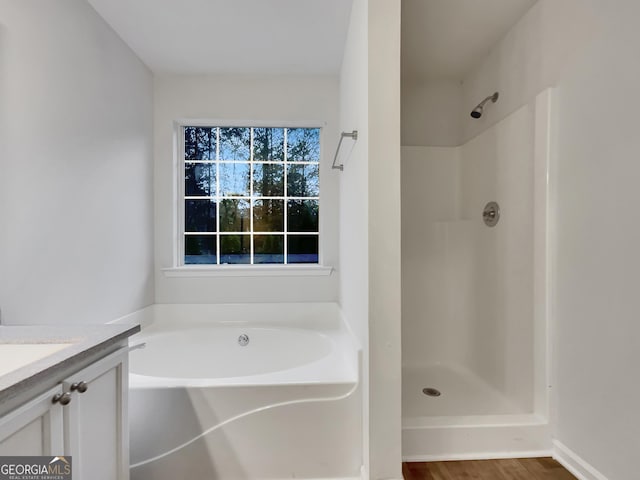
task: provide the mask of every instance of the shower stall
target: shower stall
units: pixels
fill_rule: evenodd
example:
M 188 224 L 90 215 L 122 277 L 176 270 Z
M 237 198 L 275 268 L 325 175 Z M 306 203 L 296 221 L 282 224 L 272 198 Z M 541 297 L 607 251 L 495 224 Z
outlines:
M 551 449 L 548 402 L 547 293 L 549 286 L 547 236 L 549 186 L 547 180 L 551 135 L 552 90 L 543 91 L 531 102 L 485 128 L 470 140 L 456 147 L 407 146 L 402 148 L 402 225 L 403 459 L 416 461 L 546 455 Z M 494 93 L 473 109 L 469 106 L 473 123 L 496 102 L 498 95 Z

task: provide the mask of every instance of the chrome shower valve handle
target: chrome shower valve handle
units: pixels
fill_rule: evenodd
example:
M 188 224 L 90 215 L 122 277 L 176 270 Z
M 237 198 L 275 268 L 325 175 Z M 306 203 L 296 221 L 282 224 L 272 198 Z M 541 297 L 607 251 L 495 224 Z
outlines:
M 494 227 L 498 222 L 500 218 L 500 208 L 498 203 L 494 201 L 490 201 L 492 202 L 488 202 L 484 208 L 482 215 L 484 223 L 490 227 Z

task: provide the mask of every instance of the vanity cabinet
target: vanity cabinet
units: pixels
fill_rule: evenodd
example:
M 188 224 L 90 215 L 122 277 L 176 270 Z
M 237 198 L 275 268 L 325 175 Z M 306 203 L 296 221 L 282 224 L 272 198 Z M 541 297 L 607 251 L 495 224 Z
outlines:
M 129 461 L 127 392 L 128 386 L 128 349 L 126 348 L 101 359 L 66 379 L 63 383 L 63 391 L 71 393 L 72 400 L 64 409 L 64 453 L 72 456 L 74 478 L 97 480 L 124 480 L 129 478 Z
M 127 480 L 129 476 L 128 411 L 127 407 L 128 369 L 128 348 L 122 348 L 61 379 L 60 384 L 30 400 L 26 397 L 24 405 L 0 418 L 0 455 L 59 455 L 72 456 L 74 478 L 97 480 Z
M 22 406 L 0 418 L 0 456 L 49 456 L 58 455 L 63 452 L 64 444 L 63 419 L 63 406 L 52 402 L 53 398 L 63 394 L 62 386 L 59 385 L 28 401 Z

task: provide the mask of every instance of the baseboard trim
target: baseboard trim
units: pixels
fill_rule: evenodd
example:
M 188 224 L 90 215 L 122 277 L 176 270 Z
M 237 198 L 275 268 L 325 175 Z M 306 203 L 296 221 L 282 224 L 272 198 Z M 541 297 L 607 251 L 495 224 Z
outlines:
M 527 458 L 546 457 L 550 456 L 557 460 L 559 463 L 580 480 L 609 480 L 608 478 L 561 442 L 557 440 L 552 440 L 553 450 L 548 450 L 532 451 L 484 453 L 478 454 L 442 455 L 415 455 L 403 456 L 403 461 L 408 462 L 418 462 L 480 460 L 517 458 Z
M 554 454 L 552 450 L 539 450 L 535 451 L 521 451 L 472 453 L 455 455 L 415 455 L 403 456 L 403 462 L 424 462 L 447 461 L 485 460 L 507 459 L 516 458 L 529 458 L 550 457 Z
M 360 471 L 360 475 L 359 480 L 370 480 L 369 477 L 367 470 L 365 467 L 365 465 L 362 465 Z M 386 480 L 404 480 L 403 476 L 398 479 L 383 479 Z M 353 480 L 357 480 L 359 479 L 355 479 Z
M 300 477 L 301 480 L 367 480 L 357 476 L 353 477 L 320 477 L 308 478 Z M 281 478 L 283 479 L 278 478 L 273 480 L 291 480 L 291 476 L 286 478 Z
M 605 476 L 574 452 L 561 442 L 557 440 L 553 440 L 554 451 L 553 452 L 553 457 L 571 473 L 580 480 L 608 480 L 606 476 Z

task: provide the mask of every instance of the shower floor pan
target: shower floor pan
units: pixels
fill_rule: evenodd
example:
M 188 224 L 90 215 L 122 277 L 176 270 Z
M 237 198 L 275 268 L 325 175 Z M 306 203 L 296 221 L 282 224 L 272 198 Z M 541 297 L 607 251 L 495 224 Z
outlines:
M 547 419 L 524 411 L 469 370 L 456 366 L 434 365 L 422 367 L 404 367 L 403 372 L 403 420 L 402 425 L 403 457 L 404 461 L 430 461 L 522 457 L 550 455 L 551 451 L 551 441 Z M 423 389 L 436 389 L 441 395 L 431 396 L 423 393 Z

